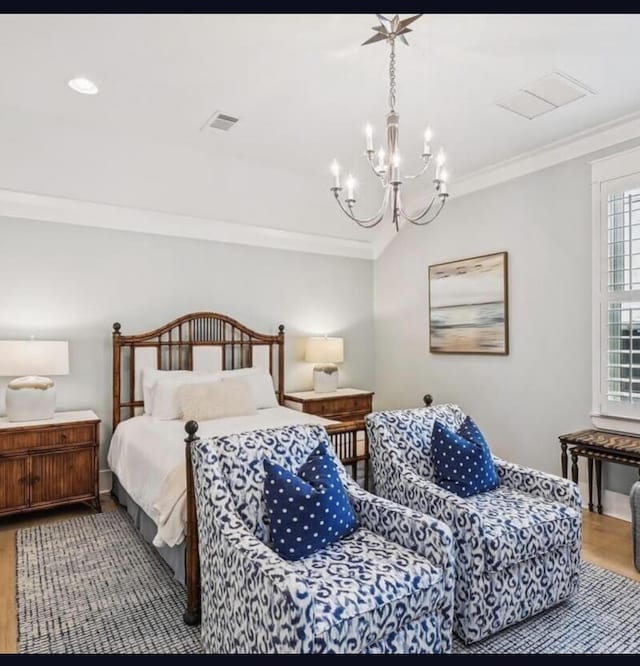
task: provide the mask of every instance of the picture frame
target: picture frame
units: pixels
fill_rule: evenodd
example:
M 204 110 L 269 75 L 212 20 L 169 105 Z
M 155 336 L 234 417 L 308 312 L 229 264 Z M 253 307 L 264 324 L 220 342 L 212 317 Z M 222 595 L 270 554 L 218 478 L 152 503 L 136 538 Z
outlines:
M 464 354 L 509 355 L 508 278 L 508 251 L 494 253 L 454 260 L 432 265 L 428 267 L 429 291 L 429 351 L 435 354 Z

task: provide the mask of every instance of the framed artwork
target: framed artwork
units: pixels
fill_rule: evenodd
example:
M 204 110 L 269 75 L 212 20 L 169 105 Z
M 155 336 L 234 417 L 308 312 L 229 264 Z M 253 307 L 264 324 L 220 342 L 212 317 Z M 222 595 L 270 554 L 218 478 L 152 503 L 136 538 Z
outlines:
M 499 252 L 429 266 L 429 295 L 430 349 L 432 353 L 480 354 L 505 355 L 509 353 L 508 304 L 508 252 Z

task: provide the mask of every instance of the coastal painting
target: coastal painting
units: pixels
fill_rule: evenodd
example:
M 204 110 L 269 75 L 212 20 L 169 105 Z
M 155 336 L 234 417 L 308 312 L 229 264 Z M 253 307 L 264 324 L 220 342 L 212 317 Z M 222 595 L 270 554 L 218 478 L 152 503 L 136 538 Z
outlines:
M 485 354 L 505 355 L 509 353 L 508 326 L 508 260 L 507 251 L 493 254 L 470 258 L 429 266 L 430 351 L 434 353 Z

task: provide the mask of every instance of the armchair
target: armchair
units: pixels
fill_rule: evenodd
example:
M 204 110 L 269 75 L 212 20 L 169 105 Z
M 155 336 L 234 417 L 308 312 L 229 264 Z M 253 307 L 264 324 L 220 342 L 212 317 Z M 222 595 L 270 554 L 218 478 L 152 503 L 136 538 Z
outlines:
M 397 652 L 447 653 L 451 651 L 454 576 L 452 535 L 448 527 L 437 520 L 364 491 L 349 478 L 339 460 L 337 465 L 360 524 L 354 533 L 320 551 L 296 561 L 284 560 L 269 547 L 269 520 L 263 494 L 264 456 L 295 473 L 321 441 L 330 442 L 325 429 L 319 426 L 290 426 L 198 441 L 192 448 L 198 521 L 202 598 L 202 645 L 207 652 L 282 653 L 348 652 L 353 653 Z
M 459 406 L 448 404 L 424 408 L 372 413 L 366 417 L 373 477 L 376 490 L 380 495 L 444 522 L 451 528 L 456 544 L 456 574 L 454 612 L 454 630 L 466 643 L 472 643 L 567 599 L 577 591 L 579 579 L 581 536 L 581 500 L 577 485 L 562 478 L 506 462 L 494 456 L 501 483 L 497 489 L 463 498 L 435 484 L 429 449 L 433 425 L 436 419 L 456 431 L 466 417 Z

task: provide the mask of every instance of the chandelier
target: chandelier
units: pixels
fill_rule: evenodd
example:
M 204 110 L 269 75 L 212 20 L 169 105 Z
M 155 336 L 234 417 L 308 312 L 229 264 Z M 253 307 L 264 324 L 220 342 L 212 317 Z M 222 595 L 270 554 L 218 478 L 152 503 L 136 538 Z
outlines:
M 390 207 L 392 220 L 398 232 L 400 219 L 404 219 L 412 224 L 422 226 L 430 223 L 439 215 L 448 198 L 444 151 L 441 147 L 436 157 L 432 183 L 432 198 L 424 207 L 413 215 L 409 215 L 403 207 L 401 196 L 401 187 L 404 180 L 415 180 L 428 173 L 433 160 L 431 146 L 432 132 L 429 126 L 424 133 L 424 141 L 421 155 L 422 167 L 412 175 L 401 175 L 400 167 L 401 161 L 399 146 L 399 115 L 396 109 L 396 92 L 395 43 L 397 38 L 408 46 L 405 34 L 412 31 L 407 27 L 421 16 L 420 14 L 401 20 L 397 14 L 392 20 L 377 14 L 381 24 L 372 28 L 376 34 L 362 44 L 362 46 L 386 39 L 390 47 L 389 68 L 389 111 L 386 117 L 387 146 L 374 151 L 373 130 L 370 125 L 366 125 L 366 147 L 365 156 L 371 169 L 380 182 L 384 191 L 381 205 L 375 214 L 368 218 L 360 218 L 355 215 L 355 199 L 356 180 L 350 173 L 346 179 L 346 192 L 342 201 L 341 167 L 335 159 L 332 164 L 333 184 L 331 191 L 342 211 L 352 220 L 364 228 L 371 228 L 381 223 Z

